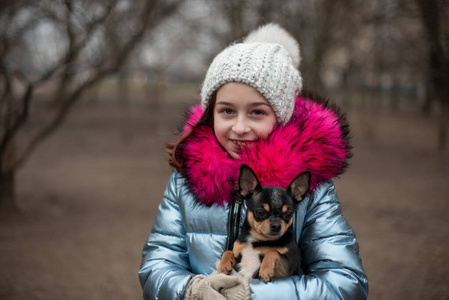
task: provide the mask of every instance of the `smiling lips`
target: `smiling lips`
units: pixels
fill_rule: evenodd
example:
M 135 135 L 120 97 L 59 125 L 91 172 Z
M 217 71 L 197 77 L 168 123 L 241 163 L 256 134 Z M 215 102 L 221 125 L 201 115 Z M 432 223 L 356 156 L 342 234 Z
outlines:
M 235 140 L 231 139 L 232 142 L 238 146 L 244 146 L 250 144 L 254 142 L 253 140 Z

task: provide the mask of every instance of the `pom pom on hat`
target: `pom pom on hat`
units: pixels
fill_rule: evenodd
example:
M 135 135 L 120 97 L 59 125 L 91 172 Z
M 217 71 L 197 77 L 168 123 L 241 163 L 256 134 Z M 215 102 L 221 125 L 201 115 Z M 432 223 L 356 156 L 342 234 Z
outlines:
M 201 97 L 202 107 L 206 108 L 213 94 L 223 85 L 230 82 L 240 82 L 248 84 L 258 90 L 269 102 L 276 116 L 278 122 L 283 124 L 287 123 L 293 113 L 295 97 L 302 87 L 302 80 L 300 72 L 297 68 L 300 62 L 300 52 L 298 44 L 292 36 L 277 24 L 270 23 L 257 29 L 249 34 L 243 43 L 232 44 L 216 56 L 209 68 L 202 86 Z
M 282 45 L 287 51 L 292 59 L 294 66 L 298 68 L 300 64 L 301 59 L 300 54 L 300 49 L 298 44 L 296 40 L 285 30 L 277 24 L 270 23 L 260 27 L 252 32 L 244 39 L 243 43 L 276 43 Z

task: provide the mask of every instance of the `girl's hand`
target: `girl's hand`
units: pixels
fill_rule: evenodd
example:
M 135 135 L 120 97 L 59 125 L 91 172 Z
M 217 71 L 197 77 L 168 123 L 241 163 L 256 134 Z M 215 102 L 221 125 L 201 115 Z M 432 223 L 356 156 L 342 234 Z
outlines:
M 246 299 L 250 299 L 249 280 L 245 279 L 239 274 L 236 272 L 229 275 L 219 273 L 216 271 L 207 277 L 204 275 L 195 275 L 189 282 L 186 289 L 185 296 L 184 294 L 186 300 L 198 300 L 202 299 L 207 300 Z

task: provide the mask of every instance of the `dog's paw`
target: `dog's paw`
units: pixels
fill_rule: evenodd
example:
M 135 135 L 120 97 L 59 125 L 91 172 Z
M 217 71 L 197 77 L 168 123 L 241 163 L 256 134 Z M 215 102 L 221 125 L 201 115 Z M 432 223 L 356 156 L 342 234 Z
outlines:
M 232 251 L 226 251 L 223 255 L 219 265 L 218 267 L 218 271 L 221 273 L 227 274 L 229 275 L 236 264 L 236 259 L 235 261 L 234 255 Z
M 271 280 L 274 276 L 274 270 L 273 268 L 261 267 L 261 269 L 259 271 L 259 275 L 260 279 L 261 279 L 266 283 L 271 281 Z
M 220 263 L 218 270 L 220 274 L 221 273 L 228 274 L 228 275 L 231 274 L 232 268 L 232 263 L 230 261 L 226 261 L 226 262 L 222 260 Z

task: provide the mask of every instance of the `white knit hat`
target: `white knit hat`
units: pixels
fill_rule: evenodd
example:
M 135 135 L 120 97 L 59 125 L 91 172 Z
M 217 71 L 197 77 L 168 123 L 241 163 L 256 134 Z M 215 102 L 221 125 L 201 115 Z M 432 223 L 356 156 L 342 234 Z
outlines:
M 202 86 L 201 96 L 202 108 L 206 108 L 214 92 L 227 82 L 240 82 L 248 84 L 258 90 L 269 102 L 276 116 L 277 121 L 284 124 L 288 122 L 293 113 L 294 108 L 295 96 L 302 88 L 302 78 L 298 69 L 300 61 L 300 53 L 298 44 L 292 36 L 277 24 L 270 23 L 257 29 L 248 35 L 243 42 L 229 46 L 216 56 L 209 68 Z

